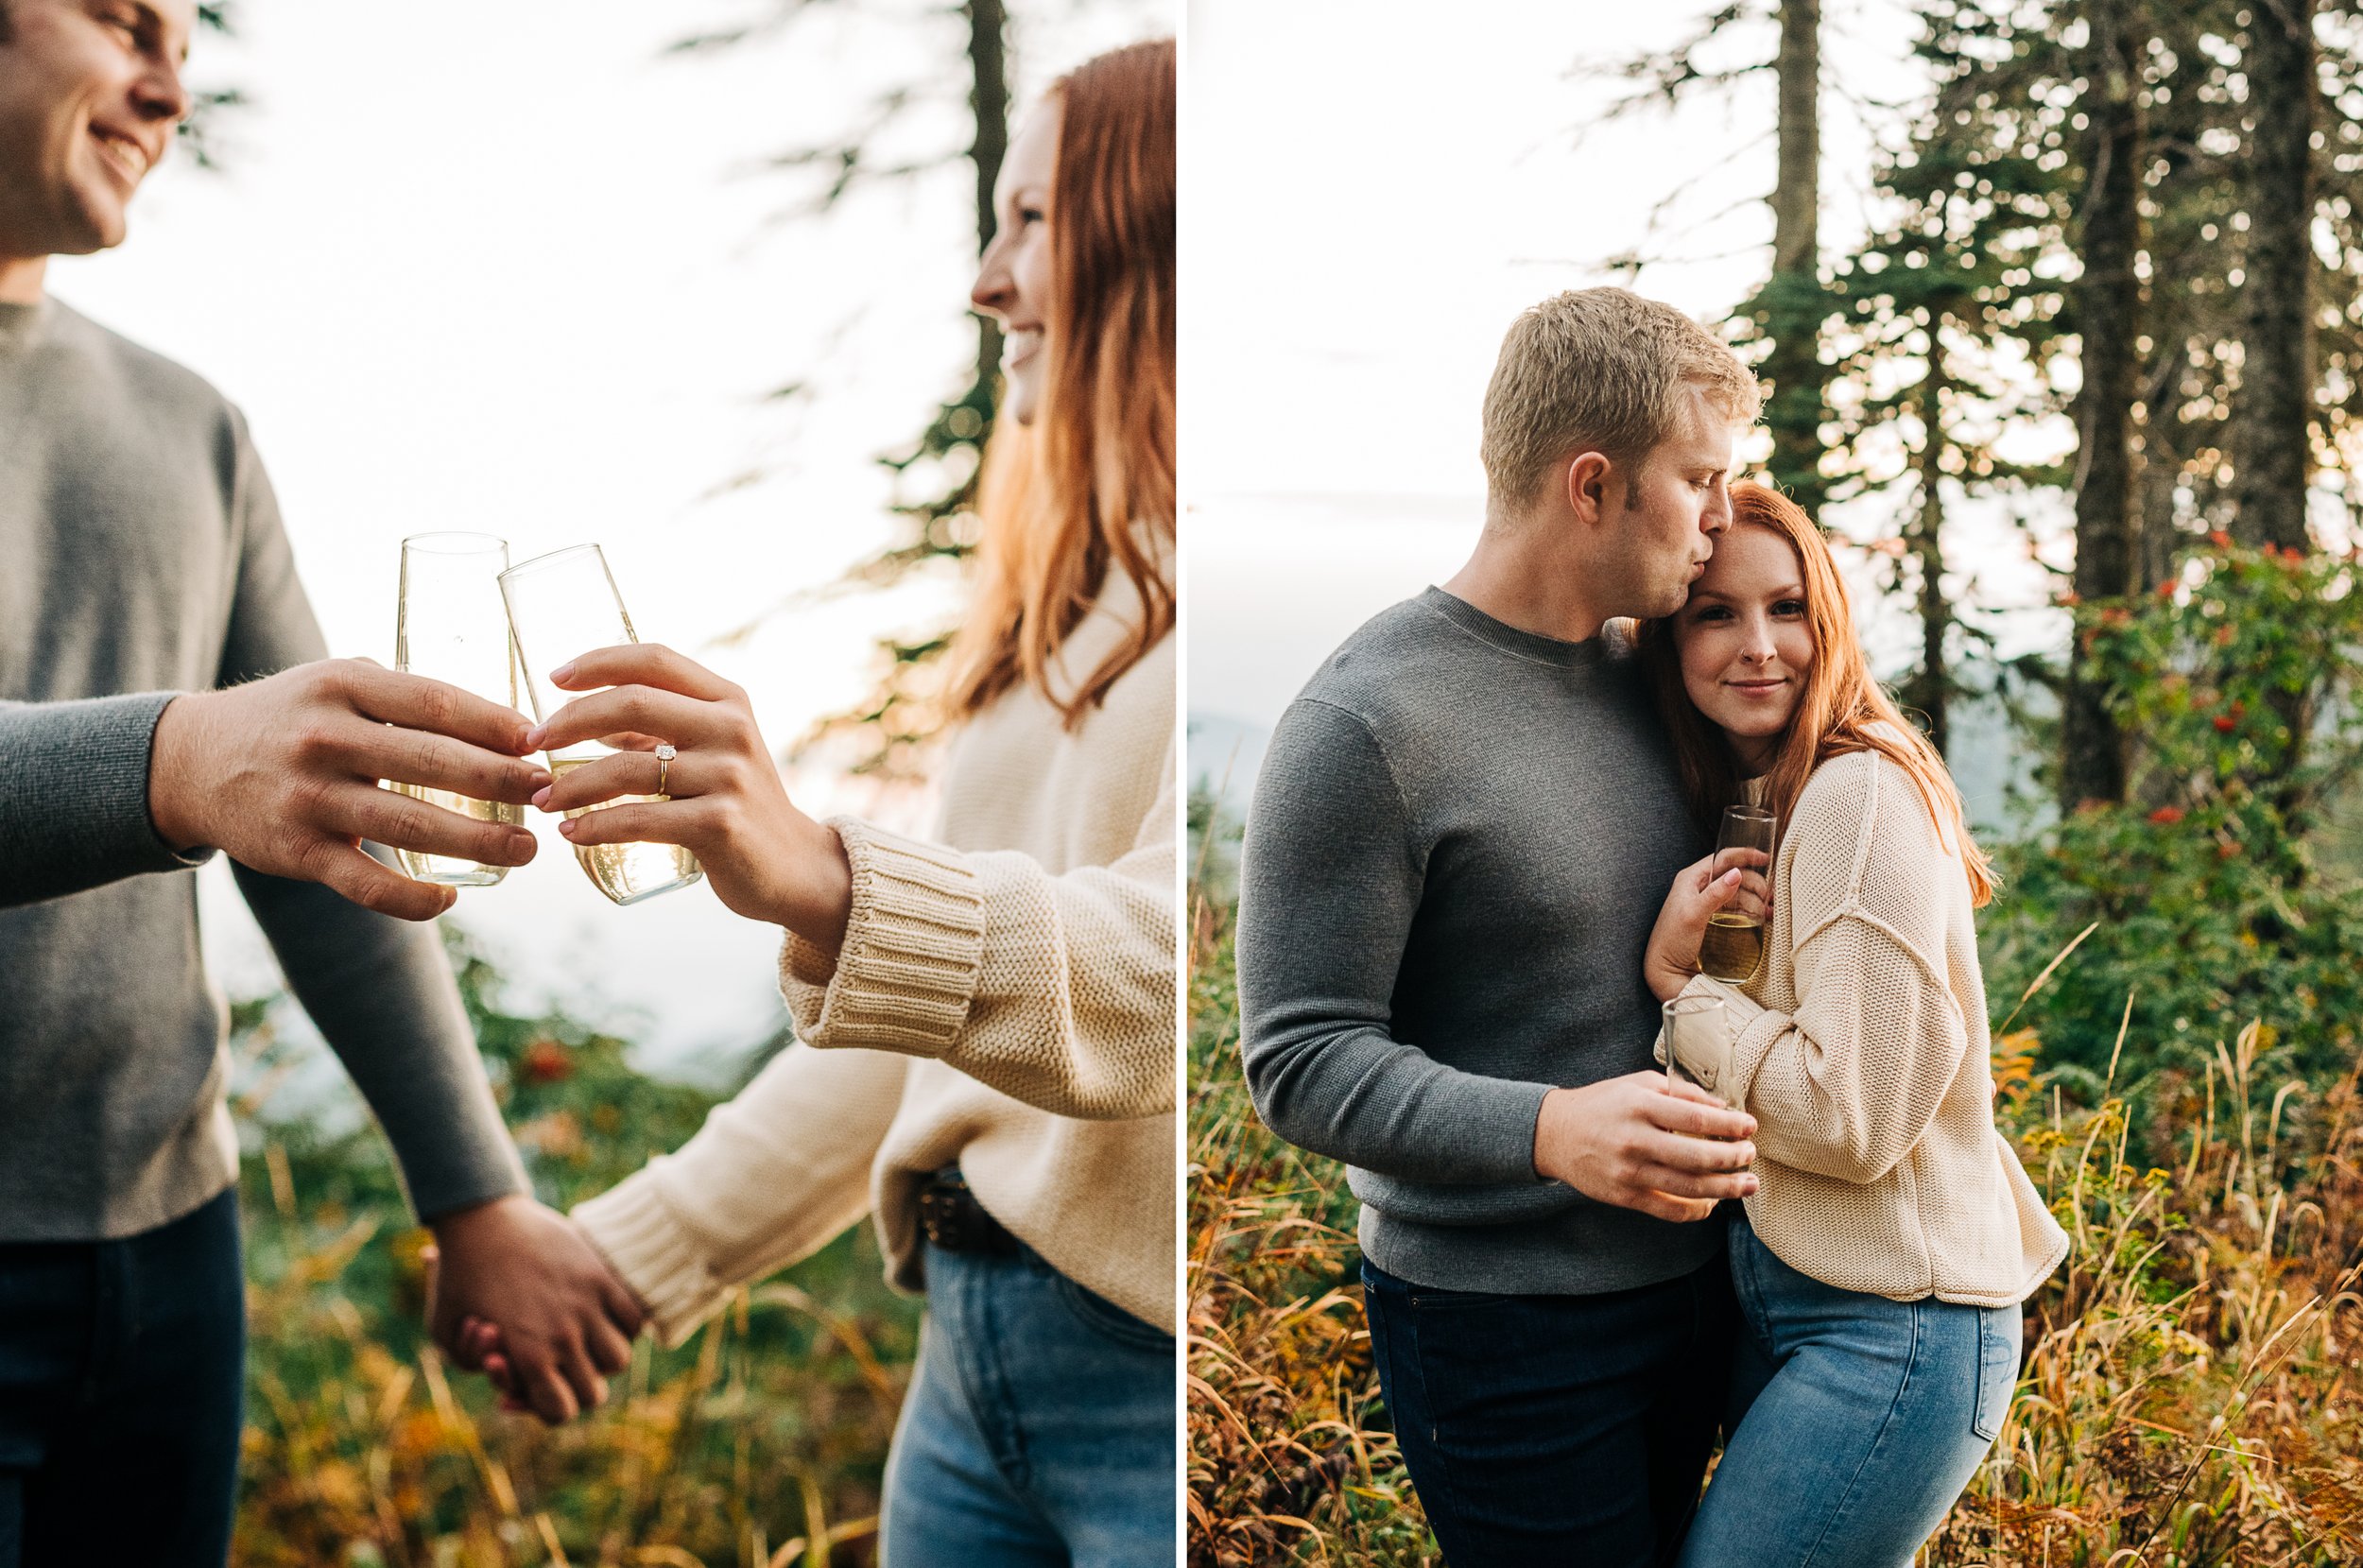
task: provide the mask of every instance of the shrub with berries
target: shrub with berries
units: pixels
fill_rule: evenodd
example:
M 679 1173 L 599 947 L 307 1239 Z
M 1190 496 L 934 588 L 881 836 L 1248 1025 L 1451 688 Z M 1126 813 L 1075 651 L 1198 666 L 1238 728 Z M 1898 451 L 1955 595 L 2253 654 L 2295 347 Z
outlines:
M 2252 1019 L 2275 1030 L 2278 1066 L 2320 1085 L 2354 1070 L 2363 1016 L 2363 890 L 2322 871 L 2314 846 L 2327 806 L 2363 769 L 2363 600 L 2355 558 L 2241 547 L 2216 534 L 2156 594 L 2074 605 L 2078 636 L 2129 740 L 2131 785 L 2125 802 L 2087 802 L 2033 840 L 2004 852 L 2005 888 L 1985 920 L 1992 995 L 2001 1014 L 2078 932 L 2096 928 L 2049 978 L 2044 1060 L 2095 1073 L 2105 1072 L 2132 996 L 2122 1078 L 2146 1067 L 2182 1066 L 2195 1073 Z

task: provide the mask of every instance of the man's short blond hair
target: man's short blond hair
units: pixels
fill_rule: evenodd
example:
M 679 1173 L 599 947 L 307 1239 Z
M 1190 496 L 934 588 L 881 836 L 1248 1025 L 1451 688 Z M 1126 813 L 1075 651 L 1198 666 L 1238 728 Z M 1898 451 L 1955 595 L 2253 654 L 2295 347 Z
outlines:
M 1594 450 L 1620 463 L 1637 463 L 1675 430 L 1682 388 L 1695 384 L 1737 422 L 1753 422 L 1761 405 L 1757 381 L 1724 342 L 1676 308 L 1615 286 L 1562 292 L 1524 311 L 1506 335 L 1484 403 L 1481 454 L 1492 496 L 1517 506 L 1534 501 L 1555 465 L 1577 453 Z

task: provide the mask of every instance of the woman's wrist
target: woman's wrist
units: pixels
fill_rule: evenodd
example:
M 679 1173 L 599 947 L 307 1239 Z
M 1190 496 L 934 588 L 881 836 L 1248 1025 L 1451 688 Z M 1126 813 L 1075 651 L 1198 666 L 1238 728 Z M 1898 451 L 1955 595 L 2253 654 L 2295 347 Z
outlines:
M 803 940 L 834 956 L 841 949 L 853 907 L 853 876 L 850 857 L 836 829 L 797 813 L 784 891 L 772 920 Z
M 1672 1001 L 1684 991 L 1695 974 L 1693 971 L 1682 970 L 1663 961 L 1653 961 L 1645 965 L 1645 979 L 1661 1004 Z

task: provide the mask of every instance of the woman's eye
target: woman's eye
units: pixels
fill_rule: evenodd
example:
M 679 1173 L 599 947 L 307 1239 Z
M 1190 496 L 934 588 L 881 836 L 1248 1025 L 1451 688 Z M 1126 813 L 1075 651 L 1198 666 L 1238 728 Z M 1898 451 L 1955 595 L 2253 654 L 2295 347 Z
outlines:
M 1786 599 L 1776 603 L 1773 608 L 1776 614 L 1786 616 L 1802 616 L 1805 612 L 1805 607 L 1800 599 Z
M 1043 221 L 1045 215 L 1042 208 L 1031 206 L 1020 206 L 1017 215 L 1022 223 L 1034 223 Z

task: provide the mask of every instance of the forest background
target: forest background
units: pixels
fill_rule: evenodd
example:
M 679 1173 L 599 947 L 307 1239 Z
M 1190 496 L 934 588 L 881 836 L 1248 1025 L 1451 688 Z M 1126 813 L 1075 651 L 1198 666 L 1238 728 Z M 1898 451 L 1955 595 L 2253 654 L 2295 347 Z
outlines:
M 1923 1560 L 1936 1563 L 2315 1563 L 2363 1559 L 2357 1100 L 2363 969 L 2355 776 L 2363 756 L 2363 596 L 2354 593 L 2363 329 L 2363 32 L 2353 14 L 2303 0 L 1911 0 L 1845 7 L 1732 0 L 1666 46 L 1572 62 L 1581 137 L 1719 100 L 1730 134 L 1714 149 L 1660 134 L 1649 167 L 1665 191 L 1638 245 L 1581 270 L 1644 288 L 1703 234 L 1736 233 L 1758 270 L 1730 329 L 1769 386 L 1760 467 L 1833 527 L 1893 689 L 1967 777 L 2006 886 L 1981 922 L 2003 1119 L 2078 1244 L 2072 1264 L 2030 1303 L 2027 1359 L 2011 1425 Z M 1239 1079 L 1230 938 L 1236 834 L 1257 735 L 1209 713 L 1193 734 L 1197 861 L 1191 1009 L 1191 1555 L 1202 1563 L 1436 1561 L 1392 1448 L 1360 1314 L 1351 1198 L 1334 1163 L 1283 1146 L 1257 1124 Z M 1740 213 L 1685 214 L 1683 190 L 1762 138 L 1774 178 Z M 1885 27 L 1909 42 L 1908 68 L 1874 78 L 1825 68 L 1846 38 Z M 1847 160 L 1822 150 L 1832 112 L 1845 116 Z M 1208 595 L 1194 577 L 1193 639 L 1210 623 Z
M 993 425 L 1000 337 L 966 302 L 1007 138 L 1054 76 L 1101 49 L 1173 29 L 1170 9 L 1148 0 L 711 0 L 655 10 L 616 0 L 488 8 L 434 0 L 401 16 L 261 0 L 205 6 L 192 67 L 202 108 L 139 204 L 126 247 L 52 268 L 58 296 L 214 379 L 250 416 L 332 651 L 390 661 L 398 539 L 448 526 L 506 535 L 514 560 L 587 538 L 602 541 L 642 635 L 670 642 L 746 686 L 808 810 L 854 809 L 917 826 L 929 807 L 930 662 L 958 606 L 977 457 Z M 245 1452 L 233 1561 L 244 1568 L 476 1568 L 545 1563 L 755 1568 L 872 1562 L 881 1466 L 916 1344 L 918 1303 L 889 1293 L 866 1226 L 747 1294 L 680 1352 L 644 1342 L 603 1412 L 559 1431 L 498 1411 L 483 1381 L 448 1370 L 423 1335 L 421 1250 L 383 1142 L 281 978 L 224 875 L 199 885 L 208 963 L 229 991 L 251 1318 Z M 540 857 L 440 922 L 495 1090 L 541 1198 L 563 1208 L 681 1143 L 786 1039 L 773 975 L 778 935 L 731 915 L 701 887 L 621 911 L 598 897 L 545 822 Z

